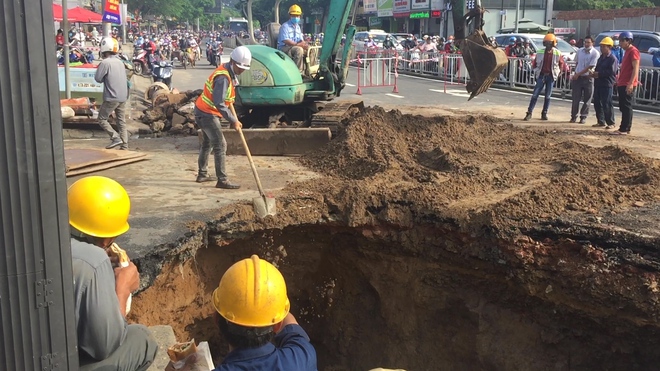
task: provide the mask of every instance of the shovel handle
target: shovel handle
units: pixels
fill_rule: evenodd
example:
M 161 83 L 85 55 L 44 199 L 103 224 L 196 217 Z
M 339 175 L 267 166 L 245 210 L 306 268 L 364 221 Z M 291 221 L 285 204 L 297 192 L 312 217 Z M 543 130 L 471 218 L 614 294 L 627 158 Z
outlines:
M 241 139 L 245 152 L 249 161 L 250 166 L 256 182 L 260 195 L 265 199 L 266 196 L 261 183 L 250 151 L 242 130 L 242 128 L 238 127 L 237 130 Z M 230 108 L 235 117 L 237 118 L 233 103 L 232 105 L 231 103 Z

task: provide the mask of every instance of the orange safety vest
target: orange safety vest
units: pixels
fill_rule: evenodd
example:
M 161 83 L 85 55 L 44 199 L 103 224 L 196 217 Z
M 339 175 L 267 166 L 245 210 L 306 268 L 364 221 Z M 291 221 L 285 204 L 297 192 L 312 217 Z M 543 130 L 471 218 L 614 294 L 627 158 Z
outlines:
M 225 98 L 225 103 L 228 107 L 235 102 L 235 91 L 233 82 L 229 72 L 222 64 L 212 73 L 206 82 L 202 93 L 196 101 L 196 107 L 202 111 L 217 116 L 222 116 L 213 102 L 213 93 L 215 78 L 221 75 L 226 76 L 229 82 L 227 92 Z

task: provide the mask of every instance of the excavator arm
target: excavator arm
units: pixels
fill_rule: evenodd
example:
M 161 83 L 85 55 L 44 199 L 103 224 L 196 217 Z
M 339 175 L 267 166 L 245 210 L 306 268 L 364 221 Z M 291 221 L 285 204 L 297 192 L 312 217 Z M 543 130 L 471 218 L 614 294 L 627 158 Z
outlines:
M 508 59 L 503 50 L 493 46 L 483 31 L 483 14 L 485 10 L 481 5 L 481 0 L 451 0 L 451 7 L 454 26 L 454 37 L 461 53 L 470 79 L 465 87 L 470 94 L 469 100 L 486 91 L 498 77 L 508 63 Z

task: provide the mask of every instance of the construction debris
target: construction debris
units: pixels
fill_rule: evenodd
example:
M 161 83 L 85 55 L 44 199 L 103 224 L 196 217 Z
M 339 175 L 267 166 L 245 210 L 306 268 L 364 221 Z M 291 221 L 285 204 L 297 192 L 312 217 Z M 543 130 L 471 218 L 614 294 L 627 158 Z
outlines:
M 194 118 L 194 103 L 198 96 L 202 93 L 201 89 L 193 91 L 191 90 L 181 93 L 166 93 L 160 90 L 153 96 L 152 107 L 144 110 L 140 120 L 149 126 L 154 133 L 168 131 L 172 133 L 193 135 L 197 135 L 197 129 Z

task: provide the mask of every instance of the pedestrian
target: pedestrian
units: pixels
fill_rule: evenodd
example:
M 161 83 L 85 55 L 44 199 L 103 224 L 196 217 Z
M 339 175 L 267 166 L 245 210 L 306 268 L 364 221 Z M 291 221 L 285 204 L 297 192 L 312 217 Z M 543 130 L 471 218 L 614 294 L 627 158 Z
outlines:
M 128 219 L 130 210 L 130 200 L 126 191 L 119 183 L 109 178 L 98 176 L 89 176 L 81 179 L 72 184 L 68 191 L 68 201 L 69 221 L 72 233 L 71 240 L 74 304 L 79 362 L 81 371 L 94 370 L 146 370 L 152 363 L 158 350 L 158 345 L 145 326 L 136 324 L 128 325 L 125 318 L 131 293 L 139 288 L 139 273 L 136 266 L 129 260 L 122 266 L 112 249 L 115 239 L 129 229 Z
M 630 134 L 633 116 L 632 101 L 635 88 L 638 84 L 638 79 L 640 64 L 640 51 L 632 44 L 633 40 L 633 34 L 629 31 L 623 31 L 619 36 L 621 46 L 625 52 L 617 81 L 617 88 L 619 100 L 619 109 L 621 112 L 621 123 L 618 131 L 615 131 L 611 134 L 624 135 Z
M 614 86 L 618 69 L 618 62 L 611 50 L 614 45 L 613 40 L 609 37 L 604 37 L 600 43 L 601 55 L 598 60 L 594 72 L 590 73 L 594 81 L 594 106 L 596 114 L 597 122 L 593 127 L 604 127 L 609 129 L 614 128 L 615 122 L 612 99 Z
M 548 120 L 547 114 L 554 84 L 560 73 L 564 68 L 564 61 L 561 52 L 556 48 L 557 40 L 554 34 L 549 33 L 544 36 L 543 42 L 544 48 L 538 49 L 534 62 L 534 70 L 536 79 L 536 83 L 524 121 L 530 120 L 535 106 L 541 92 L 545 87 L 545 96 L 543 108 L 541 116 L 541 120 Z
M 612 54 L 617 58 L 619 65 L 622 63 L 623 58 L 624 54 L 624 50 L 621 48 L 620 43 L 619 35 L 614 35 L 613 38 L 614 46 L 612 49 Z
M 241 129 L 242 125 L 237 116 L 234 108 L 235 94 L 235 87 L 238 83 L 237 76 L 250 69 L 252 56 L 250 50 L 244 46 L 239 46 L 232 51 L 229 62 L 221 65 L 212 72 L 205 84 L 202 93 L 196 101 L 194 110 L 196 123 L 203 133 L 203 140 L 198 159 L 198 173 L 196 182 L 200 183 L 218 180 L 215 188 L 238 189 L 240 185 L 229 182 L 226 170 L 226 141 L 222 132 L 220 117 L 226 119 L 235 130 Z M 208 157 L 212 149 L 214 152 L 214 157 L 216 177 L 210 176 L 208 172 Z
M 232 265 L 223 275 L 217 288 L 213 291 L 212 302 L 214 309 L 214 321 L 222 336 L 229 345 L 230 350 L 215 371 L 246 370 L 291 371 L 317 371 L 316 352 L 307 334 L 290 312 L 290 302 L 287 296 L 286 284 L 283 276 L 275 266 L 253 254 L 250 258 L 242 260 Z M 172 361 L 165 370 L 174 370 Z M 185 367 L 190 370 L 194 360 Z
M 99 124 L 111 138 L 111 143 L 105 147 L 108 149 L 118 147 L 122 150 L 128 150 L 128 134 L 125 119 L 126 102 L 128 98 L 128 82 L 124 62 L 117 57 L 119 47 L 117 41 L 111 37 L 106 37 L 101 40 L 100 50 L 102 59 L 97 68 L 95 75 L 96 82 L 103 83 L 104 88 L 103 95 L 103 102 L 98 113 Z M 115 112 L 115 121 L 119 132 L 114 130 L 108 121 L 109 115 Z
M 600 54 L 593 46 L 593 38 L 590 36 L 586 36 L 583 41 L 583 47 L 579 49 L 576 55 L 576 65 L 574 74 L 571 78 L 572 94 L 572 105 L 570 122 L 575 123 L 577 119 L 578 111 L 579 110 L 580 119 L 579 124 L 585 124 L 591 104 L 593 96 L 594 80 L 591 74 L 594 70 Z M 584 102 L 580 109 L 580 101 Z

